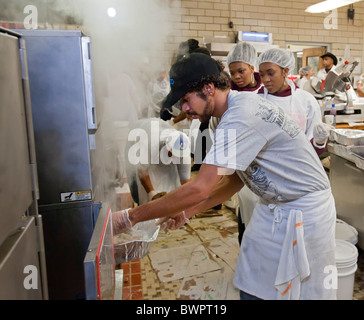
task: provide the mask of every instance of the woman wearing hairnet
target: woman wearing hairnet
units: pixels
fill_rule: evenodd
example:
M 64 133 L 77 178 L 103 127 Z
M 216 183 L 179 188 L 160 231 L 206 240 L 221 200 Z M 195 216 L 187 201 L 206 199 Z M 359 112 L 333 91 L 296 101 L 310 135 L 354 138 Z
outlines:
M 308 138 L 311 142 L 319 157 L 327 148 L 327 141 L 329 133 L 329 128 L 323 123 L 320 108 L 316 99 L 308 92 L 301 89 L 297 88 L 294 82 L 288 78 L 290 71 L 294 69 L 295 61 L 293 54 L 288 50 L 277 48 L 273 48 L 262 53 L 259 58 L 259 69 L 261 78 L 264 85 L 258 92 L 258 94 L 269 100 L 274 102 L 287 112 L 305 133 Z M 252 213 L 252 200 L 255 195 L 245 195 L 248 191 L 243 188 L 244 192 L 240 191 L 242 199 L 241 200 L 243 209 L 242 212 L 245 225 L 249 223 Z
M 322 121 L 322 117 L 320 107 L 316 99 L 309 93 L 298 88 L 292 80 L 288 79 L 288 76 L 295 66 L 295 59 L 292 52 L 284 49 L 277 48 L 273 48 L 262 53 L 259 58 L 259 69 L 264 87 L 260 89 L 258 93 L 267 99 L 277 103 L 282 108 L 296 121 L 313 145 L 318 155 L 322 154 L 327 148 L 328 129 Z
M 257 60 L 257 54 L 255 48 L 247 42 L 239 42 L 229 53 L 227 57 L 227 63 L 231 77 L 231 90 L 244 91 L 257 92 L 262 86 L 262 84 L 259 73 L 255 71 L 255 67 Z
M 306 67 L 302 67 L 299 71 L 299 74 L 303 76 L 297 81 L 297 83 L 298 87 L 306 91 L 305 86 L 310 83 L 309 82 L 310 78 L 314 75 L 314 71 L 313 71 L 312 67 L 308 66 L 304 66 Z
M 258 91 L 263 85 L 258 72 L 255 72 L 255 66 L 257 62 L 257 54 L 255 48 L 250 44 L 246 42 L 240 42 L 232 48 L 227 57 L 227 63 L 229 70 L 231 79 L 230 80 L 232 90 L 253 92 L 257 93 Z M 214 132 L 220 120 L 213 116 L 210 120 L 209 128 Z

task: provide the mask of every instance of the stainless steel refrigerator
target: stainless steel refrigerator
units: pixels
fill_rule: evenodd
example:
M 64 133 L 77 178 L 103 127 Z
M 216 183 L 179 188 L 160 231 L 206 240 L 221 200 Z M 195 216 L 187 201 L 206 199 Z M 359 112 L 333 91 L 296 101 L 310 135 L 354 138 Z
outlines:
M 20 34 L 0 27 L 0 299 L 48 299 L 44 253 L 42 221 L 37 209 L 38 188 L 37 173 L 33 130 L 25 45 Z
M 90 38 L 85 36 L 79 31 L 29 30 L 17 30 L 25 39 L 29 72 L 29 79 L 38 173 L 39 189 L 38 209 L 43 218 L 44 237 L 49 299 L 85 299 L 85 289 L 83 263 L 102 201 L 103 193 L 102 187 L 97 181 L 97 176 L 101 170 L 95 161 L 98 150 L 96 143 L 97 127 L 94 97 L 90 43 Z

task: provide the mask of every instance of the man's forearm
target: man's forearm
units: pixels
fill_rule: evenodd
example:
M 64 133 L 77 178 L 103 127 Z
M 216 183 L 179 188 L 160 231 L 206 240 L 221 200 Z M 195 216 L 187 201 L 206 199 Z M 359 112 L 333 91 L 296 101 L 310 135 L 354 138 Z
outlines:
M 138 222 L 164 217 L 170 217 L 182 211 L 197 205 L 207 199 L 222 177 L 218 173 L 218 168 L 211 165 L 202 165 L 202 166 L 198 175 L 195 179 L 183 185 L 161 198 L 145 204 L 129 211 L 129 215 L 133 225 Z
M 217 205 L 222 203 L 227 200 L 242 188 L 244 184 L 235 172 L 233 175 L 225 176 L 220 180 L 216 187 L 213 191 L 208 198 L 202 201 L 193 207 L 189 208 L 190 209 L 185 210 L 185 214 L 188 219 L 199 213 L 209 209 Z

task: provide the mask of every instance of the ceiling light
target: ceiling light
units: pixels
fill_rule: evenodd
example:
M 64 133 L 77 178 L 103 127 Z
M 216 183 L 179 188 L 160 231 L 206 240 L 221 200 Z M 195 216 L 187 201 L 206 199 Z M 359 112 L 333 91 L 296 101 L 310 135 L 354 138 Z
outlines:
M 343 6 L 349 5 L 356 2 L 363 1 L 361 0 L 327 0 L 318 3 L 314 5 L 309 6 L 304 12 L 315 13 L 327 12 Z
M 112 18 L 116 16 L 116 12 L 115 8 L 109 7 L 111 8 L 108 8 L 107 12 L 108 16 Z

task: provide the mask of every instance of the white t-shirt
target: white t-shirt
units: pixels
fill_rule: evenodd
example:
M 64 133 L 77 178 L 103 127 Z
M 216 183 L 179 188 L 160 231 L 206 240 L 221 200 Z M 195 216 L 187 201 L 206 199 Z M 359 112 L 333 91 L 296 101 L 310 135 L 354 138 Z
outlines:
M 205 159 L 205 163 L 236 170 L 240 178 L 255 194 L 272 203 L 285 202 L 295 200 L 310 192 L 325 190 L 330 187 L 329 181 L 320 161 L 306 136 L 296 123 L 277 105 L 253 93 L 245 92 L 230 91 L 228 98 L 228 109 L 223 115 L 215 133 L 213 145 Z

